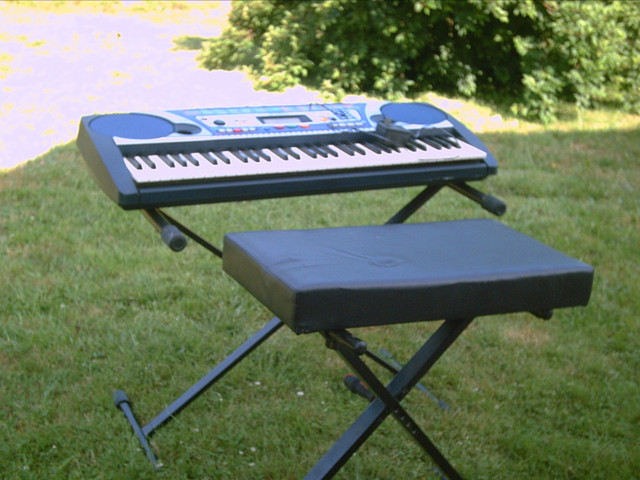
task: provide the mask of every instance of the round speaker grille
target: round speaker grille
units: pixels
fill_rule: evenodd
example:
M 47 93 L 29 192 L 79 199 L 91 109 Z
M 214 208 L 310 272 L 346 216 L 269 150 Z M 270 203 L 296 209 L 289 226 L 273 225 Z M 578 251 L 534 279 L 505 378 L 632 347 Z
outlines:
M 91 121 L 90 127 L 100 133 L 109 136 L 117 136 L 122 138 L 137 139 L 147 139 L 163 137 L 173 133 L 174 127 L 172 123 L 165 119 L 153 115 L 130 113 L 132 114 L 116 114 L 100 116 Z
M 381 111 L 384 116 L 396 122 L 402 122 L 412 124 L 417 124 L 430 125 L 439 123 L 447 118 L 446 113 L 431 105 L 423 103 L 389 103 L 381 106 Z

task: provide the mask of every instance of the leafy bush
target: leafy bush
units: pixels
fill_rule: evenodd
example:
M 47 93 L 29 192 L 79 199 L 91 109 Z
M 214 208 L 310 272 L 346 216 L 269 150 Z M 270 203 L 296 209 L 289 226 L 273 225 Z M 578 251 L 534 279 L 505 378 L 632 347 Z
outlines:
M 550 20 L 537 38 L 515 38 L 515 44 L 521 57 L 523 90 L 521 103 L 515 108 L 526 115 L 534 115 L 545 120 L 553 120 L 554 106 L 559 99 L 572 101 L 580 108 L 589 108 L 601 103 L 616 104 L 629 111 L 640 112 L 640 2 L 579 2 L 565 1 L 554 4 L 550 10 Z
M 640 31 L 640 3 L 612 1 L 490 0 L 461 0 L 454 2 L 443 0 L 330 0 L 307 2 L 276 0 L 268 1 L 236 1 L 230 15 L 230 26 L 221 37 L 204 42 L 200 60 L 208 69 L 233 69 L 244 66 L 254 75 L 260 88 L 278 90 L 301 83 L 324 92 L 330 98 L 338 99 L 347 93 L 368 93 L 391 99 L 431 90 L 443 93 L 482 97 L 512 103 L 515 112 L 546 121 L 552 120 L 559 100 L 573 101 L 583 109 L 602 102 L 613 102 L 635 111 L 640 110 Z

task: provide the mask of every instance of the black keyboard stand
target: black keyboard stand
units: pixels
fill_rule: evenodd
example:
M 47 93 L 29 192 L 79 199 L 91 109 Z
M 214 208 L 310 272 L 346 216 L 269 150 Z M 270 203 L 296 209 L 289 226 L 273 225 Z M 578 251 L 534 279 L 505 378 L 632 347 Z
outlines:
M 368 434 L 356 438 L 349 430 L 342 438 L 304 479 L 330 479 L 385 416 L 392 412 L 410 432 L 414 432 L 410 418 L 398 403 L 408 390 L 413 387 L 446 348 L 452 343 L 469 321 L 445 322 L 424 347 L 429 350 L 435 349 L 436 353 L 429 353 L 432 360 L 425 369 L 416 371 L 411 362 L 404 367 L 366 350 L 367 356 L 394 373 L 403 372 L 403 379 L 408 373 L 409 377 L 388 391 L 380 384 L 375 383 L 371 373 L 361 360 L 332 340 L 333 334 L 325 334 L 327 340 L 373 389 L 375 394 L 382 400 L 375 400 L 351 429 L 359 430 L 362 423 L 368 424 Z M 148 441 L 158 428 L 166 424 L 284 325 L 280 319 L 274 318 L 180 396 L 163 411 L 142 427 L 133 411 L 131 402 L 123 390 L 114 391 L 114 404 L 124 413 L 150 462 L 157 470 L 162 466 Z M 481 192 L 463 182 L 446 184 L 434 184 L 426 187 L 386 222 L 386 224 L 398 224 L 404 222 L 444 187 L 449 187 L 480 204 L 485 209 L 500 217 L 507 209 L 503 201 Z M 186 244 L 185 235 L 222 259 L 223 251 L 202 238 L 160 209 L 143 210 L 144 215 L 161 234 L 163 241 L 175 252 L 182 250 Z M 456 480 L 461 478 L 419 429 L 420 433 L 413 434 L 417 440 L 451 480 Z M 339 461 L 333 460 L 337 448 Z M 423 391 L 429 393 L 424 386 L 419 385 Z M 447 404 L 435 399 L 442 406 Z

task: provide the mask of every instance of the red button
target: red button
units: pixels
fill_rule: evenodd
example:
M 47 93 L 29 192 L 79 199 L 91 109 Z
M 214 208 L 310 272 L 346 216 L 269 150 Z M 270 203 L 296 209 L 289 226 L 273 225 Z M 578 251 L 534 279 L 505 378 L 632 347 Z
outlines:
M 308 128 L 310 127 L 309 124 L 300 124 L 299 126 L 302 128 Z
M 233 132 L 241 132 L 244 130 L 241 128 L 235 128 L 234 127 Z
M 276 125 L 275 127 L 276 129 L 280 129 L 280 130 L 285 128 L 285 126 L 281 125 Z

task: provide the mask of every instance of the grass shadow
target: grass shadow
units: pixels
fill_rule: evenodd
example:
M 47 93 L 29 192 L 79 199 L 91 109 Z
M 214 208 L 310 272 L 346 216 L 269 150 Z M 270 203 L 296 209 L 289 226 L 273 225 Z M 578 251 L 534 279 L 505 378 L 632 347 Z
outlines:
M 209 39 L 204 37 L 188 35 L 174 37 L 173 41 L 175 46 L 173 50 L 202 50 L 202 44 Z

